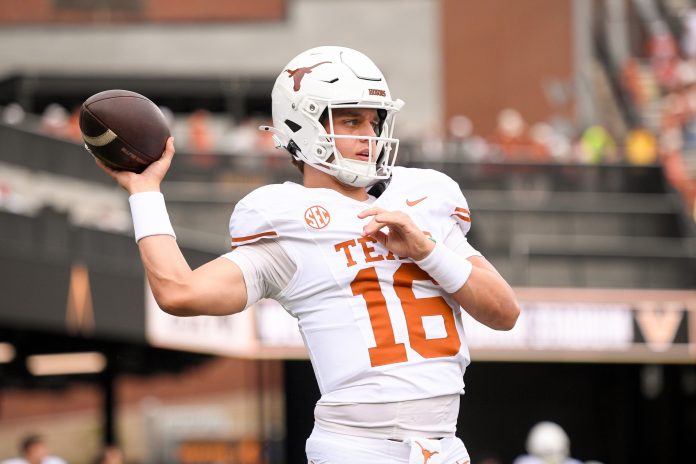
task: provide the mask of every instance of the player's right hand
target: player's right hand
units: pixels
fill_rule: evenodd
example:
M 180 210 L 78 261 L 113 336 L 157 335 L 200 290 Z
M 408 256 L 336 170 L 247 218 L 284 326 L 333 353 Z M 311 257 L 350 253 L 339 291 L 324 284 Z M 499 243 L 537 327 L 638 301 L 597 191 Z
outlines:
M 160 185 L 171 165 L 171 162 L 175 152 L 173 137 L 169 137 L 166 143 L 165 149 L 160 159 L 152 163 L 140 174 L 132 172 L 112 169 L 105 165 L 95 157 L 96 164 L 130 194 L 149 191 L 160 191 Z
M 371 217 L 370 221 L 363 229 L 363 236 L 371 236 L 393 253 L 401 257 L 409 257 L 417 261 L 425 258 L 431 253 L 435 245 L 418 227 L 408 215 L 401 211 L 388 211 L 379 207 L 371 207 L 359 213 L 358 217 L 362 219 Z

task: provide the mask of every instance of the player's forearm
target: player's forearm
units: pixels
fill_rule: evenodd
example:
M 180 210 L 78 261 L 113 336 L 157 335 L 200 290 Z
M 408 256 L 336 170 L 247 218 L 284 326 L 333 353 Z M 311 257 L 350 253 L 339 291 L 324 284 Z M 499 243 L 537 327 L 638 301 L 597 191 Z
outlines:
M 513 328 L 520 313 L 520 309 L 512 289 L 507 283 L 489 263 L 482 258 L 473 257 L 469 259 L 474 262 L 471 274 L 462 288 L 452 294 L 456 301 L 473 317 L 478 321 L 491 328 L 498 330 L 509 330 Z
M 170 222 L 163 195 L 156 191 L 148 190 L 134 193 L 129 198 L 134 227 L 134 234 L 139 246 L 142 261 L 154 296 L 160 307 L 167 313 L 178 316 L 213 315 L 223 315 L 235 313 L 245 308 L 247 297 L 244 278 L 240 269 L 229 260 L 221 259 L 215 260 L 192 271 L 176 243 L 175 232 Z
M 237 265 L 228 259 L 221 257 L 207 263 L 192 271 L 173 237 L 166 235 L 156 235 L 143 238 L 138 242 L 142 260 L 154 296 L 161 309 L 170 314 L 180 316 L 214 315 L 218 316 L 234 314 L 243 310 L 246 306 L 248 296 L 242 271 Z
M 174 315 L 193 315 L 190 308 L 187 308 L 186 297 L 188 285 L 193 273 L 180 250 L 174 237 L 167 235 L 153 235 L 141 239 L 138 243 L 142 262 L 151 288 L 156 301 L 164 311 Z

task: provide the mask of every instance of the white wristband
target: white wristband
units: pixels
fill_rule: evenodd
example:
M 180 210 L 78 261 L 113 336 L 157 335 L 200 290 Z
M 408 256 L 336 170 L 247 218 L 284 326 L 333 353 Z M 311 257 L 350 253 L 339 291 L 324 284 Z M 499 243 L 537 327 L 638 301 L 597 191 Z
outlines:
M 427 257 L 419 261 L 414 261 L 418 266 L 425 271 L 448 293 L 452 294 L 459 290 L 467 281 L 472 271 L 473 266 L 469 260 L 451 250 L 444 245 L 436 243 L 435 247 Z
M 176 238 L 174 231 L 169 219 L 163 195 L 159 192 L 141 192 L 133 194 L 129 198 L 129 202 L 133 221 L 136 244 L 141 239 L 148 236 L 157 235 L 169 235 Z

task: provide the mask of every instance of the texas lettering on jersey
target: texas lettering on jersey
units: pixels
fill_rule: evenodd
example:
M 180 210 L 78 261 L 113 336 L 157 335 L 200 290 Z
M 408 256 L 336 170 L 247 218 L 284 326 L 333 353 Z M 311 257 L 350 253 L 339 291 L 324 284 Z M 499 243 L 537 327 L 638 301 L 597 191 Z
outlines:
M 334 245 L 335 251 L 345 253 L 345 266 L 350 267 L 359 264 L 354 255 L 363 263 L 371 263 L 386 260 L 392 261 L 401 259 L 390 251 L 385 255 L 375 250 L 374 244 L 379 243 L 374 238 L 367 236 L 341 242 Z
M 357 259 L 364 263 L 370 263 L 385 260 L 392 261 L 405 259 L 394 254 L 390 250 L 386 250 L 386 254 L 379 251 L 374 248 L 374 244 L 379 244 L 377 240 L 369 236 L 361 236 L 357 238 L 341 242 L 334 245 L 334 249 L 338 252 L 342 251 L 345 255 L 346 260 L 345 263 L 348 268 L 359 263 L 355 260 Z M 423 231 L 424 235 L 432 237 L 431 233 L 427 231 Z M 352 257 L 356 255 L 355 259 Z
M 290 182 L 258 188 L 238 203 L 230 221 L 230 233 L 235 246 L 249 245 L 258 240 L 277 240 L 297 266 L 296 274 L 277 298 L 287 311 L 296 318 L 316 374 L 323 402 L 369 402 L 402 401 L 459 393 L 463 390 L 463 373 L 470 360 L 461 321 L 461 308 L 431 278 L 410 259 L 397 256 L 369 236 L 362 237 L 362 229 L 369 219 L 358 219 L 358 213 L 370 206 L 326 189 L 311 189 Z M 420 228 L 437 240 L 441 239 L 454 227 L 461 227 L 466 234 L 470 225 L 467 204 L 457 184 L 445 175 L 431 170 L 394 168 L 391 183 L 373 205 L 389 210 L 401 210 L 407 213 Z

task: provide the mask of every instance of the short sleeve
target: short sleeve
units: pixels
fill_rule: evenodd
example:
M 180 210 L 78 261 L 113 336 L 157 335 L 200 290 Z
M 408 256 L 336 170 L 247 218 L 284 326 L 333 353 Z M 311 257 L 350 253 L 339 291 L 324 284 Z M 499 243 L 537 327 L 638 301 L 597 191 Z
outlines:
M 270 298 L 275 299 L 282 290 L 286 288 L 297 270 L 297 265 L 277 240 L 265 240 L 239 247 L 223 256 L 238 265 L 243 274 L 247 291 L 247 302 L 245 308 L 264 298 Z
M 482 254 L 471 245 L 468 241 L 465 234 L 459 224 L 455 222 L 450 231 L 446 236 L 443 243 L 449 248 L 461 256 L 463 256 L 467 259 L 472 256 L 482 256 Z
M 466 233 L 469 231 L 471 224 L 471 215 L 465 200 L 457 204 L 463 205 L 461 206 L 455 206 L 450 216 L 454 218 L 459 225 L 463 232 Z
M 242 245 L 253 243 L 261 239 L 268 238 L 275 238 L 279 237 L 279 233 L 273 225 L 258 208 L 254 208 L 247 201 L 243 200 L 238 202 L 231 216 L 229 226 L 231 244 L 232 248 Z
M 458 183 L 446 176 L 446 181 L 444 182 L 445 188 L 445 195 L 444 202 L 447 208 L 447 213 L 452 220 L 457 224 L 465 236 L 469 232 L 471 225 L 471 213 L 466 199 Z

